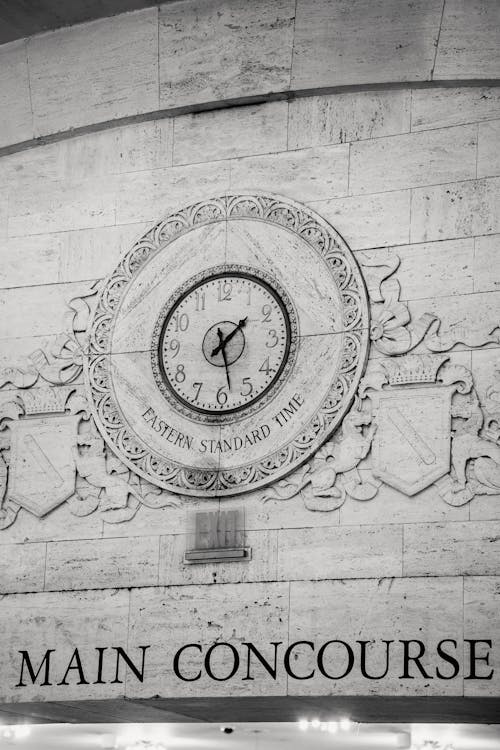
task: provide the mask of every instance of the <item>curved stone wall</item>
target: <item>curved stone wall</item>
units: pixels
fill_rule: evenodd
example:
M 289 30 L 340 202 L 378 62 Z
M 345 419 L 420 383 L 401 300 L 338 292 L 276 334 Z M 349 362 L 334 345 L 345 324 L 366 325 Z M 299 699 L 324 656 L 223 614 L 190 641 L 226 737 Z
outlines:
M 400 682 L 400 656 L 396 657 L 387 680 L 368 684 L 355 670 L 346 681 L 334 683 L 318 674 L 308 682 L 264 679 L 213 684 L 206 675 L 194 687 L 181 685 L 169 671 L 170 650 L 201 639 L 206 649 L 221 609 L 227 613 L 220 624 L 223 640 L 256 640 L 270 659 L 270 642 L 306 637 L 321 646 L 333 634 L 361 633 L 360 638 L 417 638 L 434 645 L 442 638 L 489 638 L 499 617 L 498 558 L 500 507 L 497 494 L 481 495 L 458 507 L 445 501 L 435 485 L 412 497 L 384 484 L 368 503 L 349 498 L 339 509 L 325 513 L 310 512 L 299 494 L 284 503 L 250 495 L 244 503 L 251 562 L 188 566 L 182 558 L 189 542 L 187 520 L 194 511 L 239 508 L 240 500 L 194 500 L 158 509 L 142 506 L 131 520 L 110 523 L 109 511 L 99 506 L 83 517 L 76 506 L 64 503 L 41 519 L 22 508 L 15 523 L 0 532 L 0 575 L 3 613 L 8 633 L 1 670 L 0 703 L 22 702 L 15 712 L 46 717 L 43 701 L 81 701 L 76 717 L 89 716 L 85 700 L 202 695 L 316 695 L 394 695 L 423 696 L 429 690 L 420 679 Z M 463 331 L 474 347 L 497 318 L 500 296 L 493 271 L 500 247 L 499 89 L 484 87 L 369 91 L 317 96 L 187 115 L 91 133 L 3 157 L 0 162 L 1 271 L 0 368 L 25 368 L 56 351 L 71 301 L 109 273 L 137 238 L 160 217 L 191 203 L 228 192 L 270 191 L 307 204 L 335 225 L 361 262 L 385 264 L 399 257 L 400 297 L 415 322 L 426 312 L 441 319 L 443 332 Z M 154 655 L 144 684 L 88 686 L 73 682 L 62 687 L 18 686 L 20 650 L 28 649 L 37 667 L 47 647 L 54 648 L 52 672 L 61 681 L 75 645 L 90 659 L 96 648 L 128 644 L 135 649 L 151 643 Z M 498 346 L 472 349 L 460 339 L 450 355 L 452 363 L 472 369 L 481 404 L 495 389 Z M 499 695 L 498 647 L 490 655 L 496 670 L 492 681 L 464 682 L 465 670 L 449 680 L 433 680 L 432 694 L 457 698 Z M 23 394 L 22 387 L 7 383 L 2 392 L 4 400 Z M 476 710 L 464 715 L 486 717 L 486 703 Z M 177 622 L 195 623 L 174 631 Z M 372 364 L 381 353 L 372 348 Z M 81 376 L 74 385 L 83 394 Z
M 0 147 L 4 148 L 81 128 L 99 128 L 127 118 L 146 118 L 178 111 L 223 106 L 236 101 L 256 101 L 325 89 L 400 83 L 491 80 L 500 78 L 500 8 L 496 0 L 413 0 L 337 0 L 254 0 L 181 1 L 39 35 L 0 46 Z
M 44 418 L 22 419 L 6 438 L 20 402 L 40 399 L 49 419 L 56 419 L 42 387 L 57 380 L 59 358 L 71 369 L 79 410 L 86 401 L 78 344 L 67 337 L 72 325 L 84 333 L 85 304 L 74 304 L 112 271 L 137 239 L 164 216 L 209 197 L 248 192 L 277 193 L 310 207 L 337 228 L 364 269 L 383 269 L 375 280 L 367 274 L 372 317 L 383 322 L 373 333 L 367 372 L 404 342 L 417 354 L 441 351 L 474 388 L 475 399 L 456 400 L 457 419 L 472 415 L 488 428 L 482 474 L 467 477 L 467 487 L 430 483 L 411 497 L 394 483 L 380 483 L 363 498 L 345 494 L 342 502 L 319 513 L 306 492 L 264 501 L 257 491 L 244 498 L 182 500 L 151 492 L 136 505 L 103 490 L 110 474 L 137 489 L 137 478 L 108 451 L 110 467 L 91 489 L 70 461 L 69 474 L 79 492 L 62 500 L 47 512 L 0 506 L 0 588 L 4 656 L 0 663 L 0 714 L 6 721 L 23 715 L 43 720 L 132 718 L 295 719 L 298 710 L 347 711 L 354 718 L 497 719 L 500 684 L 499 484 L 497 455 L 499 286 L 496 269 L 500 246 L 500 88 L 487 81 L 499 74 L 497 1 L 333 2 L 304 0 L 290 1 L 208 3 L 204 3 L 181 2 L 47 34 L 0 48 L 3 152 L 0 163 L 0 375 L 2 415 L 0 478 L 5 497 L 7 470 L 22 480 L 27 468 L 14 446 L 18 425 L 33 424 L 33 441 L 46 439 Z M 250 561 L 186 565 L 191 516 L 197 511 L 237 510 L 243 508 Z M 318 671 L 318 650 L 335 637 L 356 648 L 356 667 L 339 680 Z M 235 679 L 212 680 L 203 666 L 207 651 L 215 641 L 233 644 L 241 664 Z M 377 642 L 369 669 L 383 673 L 383 639 L 397 642 L 387 677 L 371 680 L 359 668 L 362 643 Z M 280 644 L 278 677 L 255 661 L 255 680 L 245 678 L 245 644 L 251 642 L 271 661 L 274 643 Z M 413 663 L 411 678 L 402 673 L 404 641 L 425 642 L 424 674 Z M 145 681 L 129 670 L 126 683 L 112 678 L 125 664 L 113 651 L 126 649 L 137 668 L 147 645 Z M 23 651 L 37 670 L 51 648 L 51 684 L 29 677 Z M 176 651 L 193 642 L 201 647 L 183 653 L 179 668 L 190 680 L 178 680 L 171 662 Z M 418 324 L 441 323 L 428 348 L 418 337 Z M 177 111 L 240 100 L 252 103 L 204 111 Z M 362 486 L 374 467 L 371 453 L 359 466 Z M 444 660 L 435 650 L 444 639 L 455 662 Z M 284 668 L 284 652 L 292 645 L 296 656 L 290 658 L 292 677 Z M 452 433 L 448 427 L 444 459 L 450 463 Z M 63 432 L 75 417 L 68 414 L 57 439 L 67 447 Z M 72 656 L 78 647 L 86 681 Z M 437 85 L 439 80 L 462 79 L 462 85 Z M 469 641 L 482 641 L 473 660 Z M 309 94 L 279 101 L 298 89 Z M 315 644 L 299 650 L 298 640 Z

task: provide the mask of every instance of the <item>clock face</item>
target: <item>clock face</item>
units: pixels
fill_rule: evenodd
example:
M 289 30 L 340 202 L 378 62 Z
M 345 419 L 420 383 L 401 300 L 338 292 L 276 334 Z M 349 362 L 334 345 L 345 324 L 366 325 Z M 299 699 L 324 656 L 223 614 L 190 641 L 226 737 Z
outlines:
M 273 280 L 257 270 L 234 265 L 231 269 L 210 269 L 187 282 L 188 288 L 177 293 L 167 303 L 160 317 L 161 329 L 157 345 L 155 338 L 152 350 L 153 359 L 158 357 L 162 391 L 167 397 L 172 396 L 182 405 L 195 412 L 210 415 L 232 414 L 244 410 L 267 394 L 280 379 L 289 357 L 292 341 L 291 317 L 296 318 L 288 297 L 273 287 Z
M 103 285 L 92 318 L 88 350 L 84 358 L 85 383 L 95 423 L 114 454 L 135 473 L 154 485 L 175 493 L 203 497 L 229 496 L 264 488 L 300 468 L 335 431 L 352 403 L 366 360 L 369 331 L 368 305 L 362 275 L 345 242 L 328 223 L 308 208 L 272 195 L 226 195 L 182 208 L 149 229 L 124 256 Z

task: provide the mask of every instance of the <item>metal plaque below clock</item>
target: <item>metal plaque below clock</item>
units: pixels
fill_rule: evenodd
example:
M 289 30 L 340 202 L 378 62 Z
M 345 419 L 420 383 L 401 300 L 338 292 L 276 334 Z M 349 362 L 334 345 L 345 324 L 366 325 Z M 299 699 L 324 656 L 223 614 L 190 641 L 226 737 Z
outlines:
M 309 209 L 285 198 L 260 195 L 227 195 L 190 206 L 161 221 L 137 241 L 103 285 L 93 318 L 85 367 L 86 383 L 94 417 L 103 437 L 129 468 L 156 485 L 178 493 L 201 496 L 224 496 L 249 491 L 279 480 L 306 460 L 333 433 L 350 406 L 363 371 L 368 347 L 368 302 L 361 273 L 346 243 L 329 224 Z

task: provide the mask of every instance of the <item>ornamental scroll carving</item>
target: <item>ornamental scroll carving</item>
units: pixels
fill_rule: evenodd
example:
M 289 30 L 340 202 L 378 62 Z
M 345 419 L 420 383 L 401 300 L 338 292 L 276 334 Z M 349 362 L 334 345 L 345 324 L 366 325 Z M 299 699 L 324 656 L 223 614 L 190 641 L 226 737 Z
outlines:
M 106 523 L 121 523 L 132 519 L 142 506 L 157 509 L 188 504 L 190 499 L 150 479 L 174 468 L 150 462 L 132 436 L 121 431 L 121 416 L 106 395 L 107 371 L 103 363 L 109 340 L 112 311 L 119 305 L 125 286 L 164 242 L 187 232 L 191 226 L 211 222 L 229 214 L 267 220 L 300 234 L 330 265 L 345 301 L 344 324 L 348 343 L 337 377 L 319 410 L 288 448 L 254 471 L 264 473 L 291 459 L 291 471 L 259 491 L 258 497 L 265 503 L 283 502 L 299 496 L 308 510 L 328 512 L 337 509 L 349 498 L 358 503 L 373 500 L 384 483 L 417 500 L 420 491 L 434 485 L 437 498 L 453 506 L 465 505 L 476 496 L 500 493 L 500 361 L 481 399 L 470 368 L 453 363 L 453 348 L 474 349 L 500 343 L 500 321 L 493 321 L 482 330 L 449 327 L 434 315 L 426 312 L 413 321 L 396 276 L 401 260 L 391 251 L 375 262 L 362 253 L 356 255 L 362 274 L 353 276 L 341 248 L 305 208 L 263 196 L 228 197 L 199 203 L 159 223 L 134 245 L 110 278 L 89 288 L 87 293 L 69 302 L 62 333 L 49 349 L 32 352 L 23 366 L 0 369 L 0 529 L 10 527 L 22 509 L 41 519 L 65 502 L 74 519 L 99 512 Z M 114 431 L 114 439 L 104 440 L 91 411 L 97 407 Z M 195 494 L 202 497 L 212 478 L 179 476 L 181 481 L 194 483 Z M 364 320 L 359 298 L 361 276 L 368 290 L 369 314 Z M 362 353 L 365 330 L 373 353 L 361 380 L 355 376 L 365 368 Z M 227 494 L 243 477 L 230 470 L 221 478 Z M 351 406 L 340 421 L 336 418 L 345 393 Z M 321 434 L 328 435 L 310 456 L 307 449 Z M 82 380 L 85 358 L 91 363 L 86 387 Z M 124 448 L 131 458 L 126 464 L 120 456 Z M 151 471 L 141 471 L 146 459 Z M 324 427 L 333 424 L 331 435 Z
M 483 329 L 457 328 L 442 331 L 442 320 L 427 312 L 413 322 L 407 304 L 400 300 L 400 283 L 393 275 L 400 265 L 400 258 L 388 251 L 386 258 L 373 263 L 360 253 L 361 264 L 371 303 L 370 337 L 373 347 L 385 357 L 372 359 L 358 390 L 353 408 L 344 418 L 342 426 L 331 440 L 320 449 L 313 459 L 262 496 L 263 502 L 287 500 L 300 495 L 308 510 L 331 511 L 340 507 L 348 497 L 360 501 L 373 499 L 383 482 L 412 497 L 432 484 L 447 504 L 458 506 L 470 502 L 476 495 L 497 494 L 500 490 L 500 361 L 495 370 L 495 383 L 487 387 L 483 405 L 474 386 L 473 374 L 469 369 L 452 365 L 447 357 L 436 353 L 451 351 L 459 343 L 472 350 L 500 342 L 500 325 L 494 321 Z M 408 354 L 419 346 L 426 354 Z

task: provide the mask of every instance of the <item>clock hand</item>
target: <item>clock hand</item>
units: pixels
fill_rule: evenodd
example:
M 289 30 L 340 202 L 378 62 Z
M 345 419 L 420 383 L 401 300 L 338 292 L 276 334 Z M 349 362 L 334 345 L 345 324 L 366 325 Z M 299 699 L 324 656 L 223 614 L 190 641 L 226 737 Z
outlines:
M 225 348 L 225 344 L 222 332 L 218 327 L 217 332 L 219 339 L 223 358 L 226 374 L 228 389 L 231 390 L 230 378 L 229 373 Z
M 248 317 L 243 318 L 245 319 L 240 320 L 238 324 L 228 335 L 224 340 L 222 334 L 219 336 L 220 342 L 218 346 L 214 348 L 211 354 L 212 357 L 216 356 L 220 351 L 222 351 L 227 344 L 241 328 L 245 327 Z

